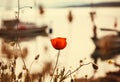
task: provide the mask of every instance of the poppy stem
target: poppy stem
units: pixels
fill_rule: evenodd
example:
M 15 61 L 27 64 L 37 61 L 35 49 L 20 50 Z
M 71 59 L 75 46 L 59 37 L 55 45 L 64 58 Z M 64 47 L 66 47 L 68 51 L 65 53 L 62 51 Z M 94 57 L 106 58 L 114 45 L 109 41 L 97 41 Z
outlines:
M 53 70 L 52 76 L 50 80 L 50 82 L 51 82 L 54 76 L 55 71 L 57 67 L 58 62 L 60 54 L 60 50 L 58 50 L 58 53 L 56 62 L 55 66 Z

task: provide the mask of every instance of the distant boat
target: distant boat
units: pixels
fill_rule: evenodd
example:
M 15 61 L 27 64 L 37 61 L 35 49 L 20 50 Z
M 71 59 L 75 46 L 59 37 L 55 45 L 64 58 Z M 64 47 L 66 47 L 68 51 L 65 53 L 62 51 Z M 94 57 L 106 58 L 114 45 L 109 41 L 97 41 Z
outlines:
M 17 30 L 17 26 L 16 26 L 19 21 L 17 20 L 3 20 L 2 23 L 3 21 L 2 26 L 2 28 L 0 30 L 0 37 L 4 39 L 12 39 L 13 40 L 17 38 L 22 37 L 30 38 L 38 36 L 45 36 L 45 37 L 49 35 L 47 33 L 46 30 L 48 27 L 49 26 L 45 25 L 39 27 L 32 23 L 27 23 L 21 22 L 23 23 L 18 24 L 18 28 Z
M 96 48 L 95 49 L 91 56 L 95 61 L 96 63 L 97 61 L 97 59 L 100 58 L 101 60 L 105 60 L 113 58 L 120 54 L 120 31 L 113 29 L 109 29 L 103 28 L 100 30 L 105 31 L 113 31 L 118 33 L 115 35 L 116 34 L 112 35 L 114 34 L 108 35 L 107 35 L 99 39 L 97 38 L 92 37 L 92 39 L 94 43 Z

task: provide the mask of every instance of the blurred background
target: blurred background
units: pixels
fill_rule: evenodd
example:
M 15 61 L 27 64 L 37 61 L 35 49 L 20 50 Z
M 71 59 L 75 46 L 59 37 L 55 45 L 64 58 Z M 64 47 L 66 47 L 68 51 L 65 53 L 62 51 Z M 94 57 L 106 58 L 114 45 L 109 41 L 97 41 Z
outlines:
M 118 0 L 20 0 L 20 7 L 30 6 L 33 9 L 27 8 L 27 7 L 20 10 L 20 13 L 19 20 L 26 23 L 33 23 L 38 27 L 43 26 L 41 25 L 46 25 L 49 27 L 48 28 L 52 28 L 53 32 L 46 37 L 40 36 L 42 35 L 36 36 L 34 37 L 29 40 L 24 40 L 26 37 L 22 39 L 21 40 L 20 44 L 22 48 L 27 48 L 28 50 L 28 56 L 25 60 L 27 66 L 30 67 L 30 64 L 34 58 L 37 54 L 40 54 L 39 62 L 38 60 L 37 63 L 34 63 L 32 68 L 32 72 L 36 72 L 42 69 L 42 67 L 46 61 L 51 61 L 55 62 L 57 54 L 57 50 L 54 49 L 51 45 L 50 40 L 51 38 L 60 37 L 66 37 L 67 39 L 67 47 L 63 50 L 61 50 L 61 53 L 59 62 L 58 66 L 59 68 L 66 67 L 66 69 L 70 69 L 72 70 L 79 66 L 80 60 L 84 60 L 85 63 L 94 61 L 91 57 L 92 54 L 95 50 L 96 46 L 92 39 L 91 39 L 94 35 L 93 29 L 94 29 L 93 25 L 96 25 L 96 29 L 97 37 L 98 39 L 103 37 L 107 35 L 115 34 L 116 36 L 117 32 L 115 31 L 103 31 L 99 29 L 103 28 L 112 29 L 119 31 L 120 29 L 120 1 Z M 17 0 L 0 0 L 0 26 L 2 30 L 3 26 L 3 20 L 11 20 L 15 19 L 17 8 Z M 95 76 L 95 77 L 99 77 L 104 76 L 106 72 L 118 70 L 114 65 L 109 65 L 107 59 L 104 61 L 99 58 L 97 63 L 99 68 Z M 88 77 L 90 77 L 94 74 L 92 67 L 88 65 L 83 67 L 75 74 L 77 78 L 78 77 L 84 77 L 84 75 L 88 75 Z M 23 69 L 18 65 L 22 65 L 22 61 L 18 58 L 16 73 Z M 117 54 L 116 58 L 109 58 L 113 60 L 115 60 L 118 64 L 120 61 L 120 56 L 118 55 Z M 96 14 L 92 18 L 90 14 L 92 12 Z M 2 45 L 2 40 L 5 39 L 1 37 L 1 47 Z M 47 33 L 48 33 L 48 29 L 47 28 Z M 90 19 L 93 18 L 93 20 Z

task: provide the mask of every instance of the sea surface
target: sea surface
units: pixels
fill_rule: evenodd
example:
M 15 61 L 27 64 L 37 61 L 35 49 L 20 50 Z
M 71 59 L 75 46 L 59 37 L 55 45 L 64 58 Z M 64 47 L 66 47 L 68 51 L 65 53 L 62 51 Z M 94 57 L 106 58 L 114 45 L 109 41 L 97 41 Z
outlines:
M 54 49 L 51 45 L 50 39 L 52 38 L 59 37 L 63 37 L 67 38 L 67 47 L 63 50 L 61 50 L 60 55 L 59 63 L 58 64 L 58 68 L 60 68 L 60 69 L 64 67 L 67 69 L 73 70 L 79 66 L 80 62 L 81 59 L 82 61 L 83 59 L 84 63 L 93 62 L 93 61 L 90 56 L 94 52 L 95 46 L 91 39 L 91 38 L 93 35 L 92 28 L 93 30 L 92 24 L 89 13 L 92 11 L 94 11 L 96 12 L 95 21 L 96 26 L 97 24 L 97 29 L 98 37 L 100 38 L 106 35 L 111 34 L 115 34 L 115 32 L 111 32 L 101 31 L 100 28 L 109 28 L 116 29 L 120 30 L 120 8 L 109 8 L 105 7 L 107 8 L 52 8 L 44 9 L 44 11 L 45 11 L 43 15 L 39 14 L 39 10 L 35 8 L 31 9 L 25 9 L 21 10 L 20 15 L 20 20 L 24 22 L 27 22 L 34 23 L 39 26 L 44 25 L 48 25 L 50 29 L 51 27 L 53 30 L 53 34 L 49 35 L 49 37 L 44 37 L 40 36 L 30 39 L 32 40 L 26 41 L 22 41 L 20 44 L 22 48 L 27 47 L 29 51 L 29 55 L 25 61 L 29 69 L 31 63 L 34 59 L 34 58 L 37 54 L 41 54 L 40 55 L 39 61 L 37 61 L 33 64 L 32 71 L 33 72 L 37 72 L 42 69 L 42 67 L 44 64 L 44 62 L 49 61 L 55 62 L 58 51 Z M 110 71 L 119 70 L 113 66 L 108 64 L 107 60 L 105 61 L 101 61 L 99 58 L 98 63 L 99 68 L 96 75 L 94 76 L 97 77 L 104 76 L 106 72 Z M 93 70 L 91 65 L 88 65 L 83 67 L 76 73 L 72 75 L 75 75 L 77 77 L 84 77 L 84 75 L 88 75 L 88 77 L 91 77 L 93 74 Z M 8 10 L 3 9 L 5 8 L 1 8 L 0 15 L 0 19 L 1 21 L 5 19 L 11 19 L 15 18 L 15 13 L 16 9 Z M 17 69 L 16 73 L 23 69 L 21 69 L 20 65 L 22 65 L 22 62 L 20 58 L 18 58 L 17 61 Z M 73 21 L 70 23 L 68 20 L 68 14 L 69 10 L 71 10 L 73 17 Z M 114 28 L 114 22 L 117 17 L 117 21 L 118 25 L 117 28 Z M 118 62 L 120 62 L 120 56 L 117 56 L 114 60 Z M 46 45 L 47 48 L 48 46 L 48 50 L 46 53 L 44 49 Z M 3 24 L 1 23 L 0 23 L 1 25 Z

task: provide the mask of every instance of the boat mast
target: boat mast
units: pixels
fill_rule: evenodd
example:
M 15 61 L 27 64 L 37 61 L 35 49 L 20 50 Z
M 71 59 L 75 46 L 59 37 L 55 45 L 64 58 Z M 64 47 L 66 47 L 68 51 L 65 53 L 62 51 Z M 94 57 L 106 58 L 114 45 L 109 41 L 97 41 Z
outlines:
M 92 37 L 95 41 L 97 38 L 97 27 L 95 23 L 95 18 L 96 12 L 92 9 L 94 8 L 93 4 L 93 0 L 91 0 L 91 5 L 92 11 L 90 12 L 90 16 L 93 28 L 93 37 Z

